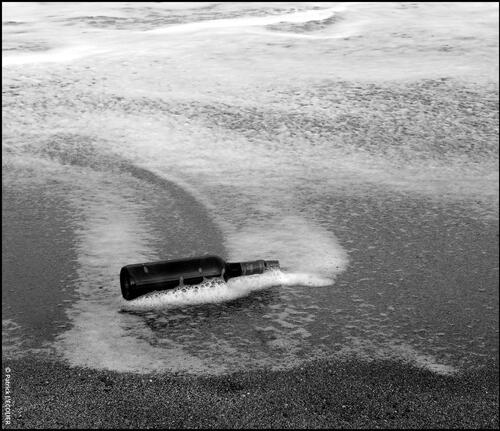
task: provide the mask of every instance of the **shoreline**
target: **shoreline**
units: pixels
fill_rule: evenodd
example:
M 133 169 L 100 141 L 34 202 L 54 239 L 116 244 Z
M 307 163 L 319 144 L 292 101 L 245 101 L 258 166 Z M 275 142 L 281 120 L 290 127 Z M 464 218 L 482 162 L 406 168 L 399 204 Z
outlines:
M 185 376 L 168 373 L 139 375 L 68 366 L 62 363 L 26 357 L 10 360 L 2 357 L 4 383 L 6 367 L 10 368 L 11 406 L 11 424 L 3 428 L 196 428 L 277 428 L 281 427 L 312 428 L 332 427 L 337 428 L 498 428 L 499 377 L 497 364 L 453 376 L 440 375 L 402 363 L 384 361 L 362 362 L 353 359 L 345 362 L 327 360 L 315 361 L 290 370 L 282 371 L 263 370 L 216 376 Z

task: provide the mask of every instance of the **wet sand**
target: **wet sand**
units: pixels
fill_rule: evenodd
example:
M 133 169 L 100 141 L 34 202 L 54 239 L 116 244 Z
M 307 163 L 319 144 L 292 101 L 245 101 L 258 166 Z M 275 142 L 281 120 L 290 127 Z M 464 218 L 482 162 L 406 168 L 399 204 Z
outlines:
M 390 362 L 349 362 L 321 361 L 288 371 L 274 371 L 243 372 L 219 377 L 186 377 L 169 374 L 139 375 L 67 367 L 61 363 L 40 361 L 36 359 L 4 360 L 3 379 L 6 366 L 11 370 L 12 415 L 10 428 L 325 428 L 499 428 L 498 405 L 498 371 L 493 367 L 455 376 L 442 376 L 406 365 Z

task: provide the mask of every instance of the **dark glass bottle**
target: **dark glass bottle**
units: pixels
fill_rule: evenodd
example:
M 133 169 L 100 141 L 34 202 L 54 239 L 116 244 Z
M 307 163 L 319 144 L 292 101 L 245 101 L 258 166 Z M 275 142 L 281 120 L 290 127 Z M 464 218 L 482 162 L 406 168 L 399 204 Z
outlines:
M 226 281 L 230 278 L 240 276 L 263 273 L 265 270 L 273 268 L 279 269 L 279 262 L 261 260 L 229 263 L 217 256 L 204 256 L 200 257 L 187 258 L 129 265 L 122 267 L 120 274 L 120 282 L 122 294 L 127 301 L 152 291 L 172 289 L 182 284 L 191 285 L 201 283 L 204 278 L 223 277 Z

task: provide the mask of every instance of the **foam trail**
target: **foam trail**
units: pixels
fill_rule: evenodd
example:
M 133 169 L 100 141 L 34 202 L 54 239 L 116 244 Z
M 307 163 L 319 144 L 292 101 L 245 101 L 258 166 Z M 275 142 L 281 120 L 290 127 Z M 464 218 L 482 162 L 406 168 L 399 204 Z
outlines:
M 340 350 L 336 352 L 335 356 L 342 359 L 353 357 L 365 361 L 370 362 L 374 360 L 388 360 L 401 361 L 411 364 L 416 367 L 428 370 L 436 374 L 445 375 L 452 375 L 457 373 L 458 369 L 452 365 L 444 362 L 429 354 L 421 353 L 403 340 L 396 338 L 381 343 L 375 340 L 369 340 L 358 337 L 348 336 L 349 343 L 344 345 Z
M 261 17 L 247 17 L 211 20 L 174 25 L 145 31 L 132 31 L 128 33 L 133 36 L 129 38 L 124 46 L 123 34 L 118 38 L 106 34 L 106 41 L 102 40 L 102 34 L 98 33 L 101 37 L 97 42 L 94 38 L 91 43 L 86 45 L 73 44 L 63 47 L 51 49 L 44 52 L 16 54 L 3 54 L 2 59 L 2 66 L 5 67 L 36 63 L 60 63 L 69 62 L 89 56 L 113 52 L 123 53 L 124 48 L 142 51 L 143 43 L 141 39 L 142 35 L 169 34 L 173 35 L 213 30 L 232 29 L 240 30 L 244 28 L 281 23 L 303 23 L 311 21 L 319 21 L 331 18 L 337 11 L 345 9 L 341 5 L 337 7 L 319 10 L 311 10 L 282 15 L 273 15 Z M 309 38 L 309 36 L 301 36 L 288 33 L 288 37 L 296 37 Z
M 295 286 L 300 285 L 312 287 L 330 286 L 334 281 L 328 278 L 304 273 L 285 273 L 281 271 L 268 271 L 267 273 L 229 279 L 227 283 L 220 279 L 210 279 L 196 285 L 166 291 L 156 292 L 137 298 L 131 301 L 124 301 L 121 309 L 128 310 L 166 309 L 192 305 L 197 305 L 209 303 L 218 303 L 230 301 L 246 296 L 253 292 L 276 286 Z
M 52 49 L 42 53 L 18 54 L 2 56 L 2 66 L 14 66 L 35 63 L 61 63 L 73 61 L 87 56 L 105 53 L 109 51 L 109 49 L 99 48 L 88 45 L 86 46 L 73 46 L 65 48 Z
M 347 252 L 332 233 L 313 221 L 297 215 L 289 215 L 282 217 L 272 217 L 254 224 L 249 220 L 247 225 L 234 229 L 227 227 L 227 247 L 230 261 L 239 261 L 263 258 L 268 259 L 279 258 L 281 268 L 287 273 L 316 274 L 325 279 L 329 279 L 331 285 L 335 276 L 347 268 L 349 260 Z M 300 276 L 301 281 L 305 281 L 305 275 Z M 281 282 L 287 284 L 286 280 Z
M 306 34 L 287 32 L 272 31 L 260 29 L 255 29 L 247 30 L 247 34 L 248 33 L 270 37 L 293 39 L 320 40 L 337 39 L 341 39 L 351 37 L 359 33 L 355 28 L 348 30 L 344 31 L 333 34 Z
M 224 29 L 237 27 L 260 26 L 270 25 L 284 22 L 291 23 L 303 23 L 311 21 L 319 21 L 327 19 L 331 17 L 344 7 L 333 7 L 328 9 L 316 10 L 311 10 L 281 15 L 275 15 L 260 17 L 248 17 L 224 19 L 212 20 L 169 26 L 146 31 L 145 33 L 154 34 L 173 34 L 193 32 L 199 31 Z

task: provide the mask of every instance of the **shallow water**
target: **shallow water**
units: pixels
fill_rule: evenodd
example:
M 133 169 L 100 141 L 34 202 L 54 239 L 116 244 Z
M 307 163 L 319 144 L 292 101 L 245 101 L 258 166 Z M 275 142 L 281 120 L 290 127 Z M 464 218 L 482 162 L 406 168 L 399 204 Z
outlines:
M 123 370 L 216 373 L 261 367 L 289 367 L 313 358 L 357 356 L 364 359 L 389 358 L 406 361 L 440 372 L 450 372 L 498 361 L 498 4 L 244 3 L 153 3 L 13 4 L 3 3 L 3 242 L 3 345 L 11 356 L 36 353 L 91 367 Z M 181 291 L 158 294 L 126 303 L 120 296 L 118 272 L 124 264 L 204 254 L 218 254 L 229 260 L 280 259 L 283 272 L 234 280 L 227 284 L 215 281 Z

